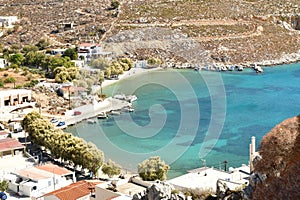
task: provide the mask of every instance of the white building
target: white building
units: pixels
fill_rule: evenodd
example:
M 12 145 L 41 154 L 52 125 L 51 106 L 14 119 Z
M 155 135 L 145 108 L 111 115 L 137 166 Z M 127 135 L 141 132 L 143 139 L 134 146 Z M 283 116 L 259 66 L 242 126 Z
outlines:
M 16 16 L 0 16 L 0 26 L 4 28 L 13 28 L 14 24 L 18 21 L 18 17 Z
M 8 64 L 8 63 L 5 59 L 1 58 L 0 59 L 0 68 L 4 68 L 9 65 Z
M 61 188 L 76 182 L 75 173 L 66 169 L 53 164 L 39 165 L 41 166 L 32 167 L 16 171 L 11 173 L 4 176 L 4 179 L 9 182 L 9 189 L 21 195 L 32 197 L 39 197 L 45 194 Z
M 94 58 L 95 58 L 99 57 L 102 51 L 102 48 L 100 44 L 84 43 L 83 43 L 78 46 L 78 58 L 81 59 L 89 61 Z
M 90 43 L 83 43 L 78 46 L 78 58 L 83 60 L 86 61 L 92 61 L 90 60 L 95 59 L 101 57 L 106 57 L 111 56 L 112 53 L 110 52 L 103 52 L 102 48 L 100 44 Z
M 216 169 L 212 168 L 204 167 L 190 171 L 189 173 L 175 178 L 167 181 L 168 183 L 172 185 L 177 189 L 181 190 L 188 189 L 194 189 L 198 188 L 206 190 L 216 191 L 216 184 L 219 179 L 226 183 L 226 185 L 233 187 L 232 190 L 236 189 L 244 184 L 248 184 L 248 178 L 250 174 L 250 170 L 249 166 L 243 165 L 239 168 L 230 168 L 229 172 Z
M 85 65 L 85 61 L 83 60 L 71 60 L 71 62 L 73 62 L 77 68 L 78 67 L 79 69 L 83 69 Z
M 51 55 L 64 55 L 64 52 L 67 50 L 65 49 L 52 49 L 51 51 Z
M 21 104 L 25 102 L 29 102 L 31 99 L 31 90 L 19 89 L 12 89 L 8 90 L 0 90 L 0 109 L 1 109 L 7 106 L 15 106 Z

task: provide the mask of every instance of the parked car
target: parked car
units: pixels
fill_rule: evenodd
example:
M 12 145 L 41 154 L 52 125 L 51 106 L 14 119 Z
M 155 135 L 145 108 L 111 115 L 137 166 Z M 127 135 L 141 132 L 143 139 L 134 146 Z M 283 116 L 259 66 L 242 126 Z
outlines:
M 53 118 L 49 121 L 52 123 L 57 123 L 58 121 L 58 119 L 57 118 Z
M 65 122 L 64 121 L 60 121 L 57 125 L 57 127 L 65 126 Z
M 79 111 L 74 111 L 74 115 L 80 115 L 83 114 Z

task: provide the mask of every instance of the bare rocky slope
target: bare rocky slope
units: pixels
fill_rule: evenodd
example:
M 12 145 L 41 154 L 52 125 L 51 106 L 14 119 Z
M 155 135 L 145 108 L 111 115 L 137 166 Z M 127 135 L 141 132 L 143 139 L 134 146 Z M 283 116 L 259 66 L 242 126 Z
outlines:
M 208 1 L 202 0 L 193 1 L 173 0 L 119 0 L 121 4 L 118 9 L 111 9 L 111 0 L 34 0 L 0 0 L 0 15 L 17 15 L 20 20 L 16 27 L 12 30 L 6 30 L 0 42 L 5 46 L 33 44 L 44 38 L 52 44 L 52 48 L 71 44 L 76 45 L 83 42 L 102 42 L 107 51 L 115 51 L 117 55 L 129 54 L 136 58 L 160 57 L 165 62 L 170 61 L 182 63 L 187 62 L 198 64 L 209 63 L 213 62 L 227 64 L 251 63 L 255 62 L 265 65 L 300 61 L 300 5 L 299 0 L 212 0 Z
M 300 199 L 300 192 L 299 188 L 300 184 L 300 114 L 297 117 L 291 118 L 284 121 L 271 130 L 268 134 L 263 137 L 259 150 L 259 152 L 262 158 L 255 164 L 254 174 L 258 177 L 263 177 L 266 179 L 260 183 L 259 183 L 252 180 L 252 186 L 254 186 L 253 199 L 261 200 L 262 199 Z

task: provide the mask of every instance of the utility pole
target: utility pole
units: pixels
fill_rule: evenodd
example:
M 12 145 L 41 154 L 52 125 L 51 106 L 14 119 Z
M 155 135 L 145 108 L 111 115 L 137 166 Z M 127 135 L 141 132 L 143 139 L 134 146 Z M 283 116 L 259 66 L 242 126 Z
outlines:
M 227 163 L 228 163 L 226 159 L 223 163 L 224 163 L 224 170 L 226 173 L 227 169 Z
M 206 170 L 206 160 L 205 159 L 201 159 L 201 160 L 203 163 L 204 169 L 205 167 L 205 172 L 204 176 L 206 176 L 207 175 Z

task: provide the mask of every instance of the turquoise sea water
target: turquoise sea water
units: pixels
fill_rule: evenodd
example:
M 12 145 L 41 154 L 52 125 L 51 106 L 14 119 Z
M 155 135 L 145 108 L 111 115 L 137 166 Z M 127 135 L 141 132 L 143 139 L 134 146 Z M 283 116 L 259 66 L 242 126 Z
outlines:
M 105 88 L 105 93 L 110 94 L 134 94 L 138 96 L 138 100 L 132 104 L 136 112 L 130 113 L 124 113 L 118 116 L 113 116 L 106 120 L 99 120 L 97 124 L 80 123 L 65 130 L 96 144 L 105 153 L 106 157 L 115 161 L 131 171 L 136 171 L 138 163 L 147 158 L 154 155 L 159 155 L 172 167 L 168 174 L 169 178 L 185 173 L 187 170 L 203 166 L 204 160 L 208 166 L 220 167 L 223 161 L 228 160 L 227 166 L 237 166 L 248 163 L 249 145 L 251 136 L 256 136 L 258 144 L 262 137 L 277 124 L 287 118 L 300 114 L 300 63 L 284 66 L 264 68 L 264 74 L 256 74 L 251 68 L 241 72 L 226 72 L 222 73 L 203 71 L 198 72 L 191 70 L 172 70 L 151 72 L 124 80 L 112 86 Z

